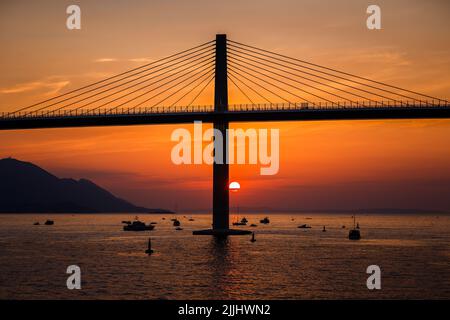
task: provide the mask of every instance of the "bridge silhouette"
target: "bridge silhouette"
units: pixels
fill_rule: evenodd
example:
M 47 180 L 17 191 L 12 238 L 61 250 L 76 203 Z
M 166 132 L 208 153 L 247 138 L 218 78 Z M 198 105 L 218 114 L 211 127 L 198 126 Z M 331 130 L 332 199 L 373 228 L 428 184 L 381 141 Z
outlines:
M 218 34 L 216 39 L 141 66 L 22 108 L 0 113 L 0 130 L 102 126 L 116 126 L 189 123 L 200 121 L 213 123 L 214 127 L 224 134 L 230 122 L 275 121 L 349 120 L 450 118 L 450 102 L 446 100 L 342 71 L 227 39 L 226 35 Z M 213 229 L 197 231 L 193 234 L 229 235 L 250 233 L 246 230 L 229 230 L 229 165 L 213 163 Z M 232 87 L 248 102 L 229 104 L 228 86 Z M 208 89 L 214 91 L 214 103 L 210 105 L 200 105 L 195 102 L 209 93 Z M 223 134 L 223 155 L 226 156 L 227 137 Z

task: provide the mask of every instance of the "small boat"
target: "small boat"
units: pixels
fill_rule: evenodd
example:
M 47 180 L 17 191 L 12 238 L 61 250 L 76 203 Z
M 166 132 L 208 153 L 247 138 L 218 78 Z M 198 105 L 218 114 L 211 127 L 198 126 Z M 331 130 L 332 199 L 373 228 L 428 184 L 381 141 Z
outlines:
M 148 249 L 144 252 L 147 253 L 149 255 L 151 255 L 154 251 L 152 250 L 151 243 L 151 238 L 149 238 L 148 241 Z
M 245 218 L 242 218 L 239 222 L 237 217 L 235 221 L 236 222 L 231 223 L 235 226 L 242 226 L 247 225 L 248 220 L 244 217 Z
M 40 223 L 39 222 L 35 222 L 34 225 L 40 225 Z
M 253 242 L 257 241 L 256 240 L 255 238 L 255 234 L 253 231 L 252 236 L 252 237 L 250 241 Z
M 196 221 L 192 218 L 191 219 L 190 217 L 188 221 Z
M 129 224 L 127 225 L 131 224 L 131 221 L 122 221 L 123 224 Z
M 305 229 L 311 229 L 311 226 L 306 224 L 304 224 L 299 226 L 298 227 L 298 228 Z
M 145 223 L 138 220 L 137 220 L 135 221 L 134 221 L 130 224 L 123 226 L 123 230 L 126 231 L 143 231 L 152 230 L 156 227 L 153 225 L 146 225 Z
M 349 236 L 348 236 L 350 240 L 360 240 L 361 238 L 360 231 L 357 229 L 353 229 L 349 231 Z
M 184 229 L 180 227 L 176 227 L 178 228 L 175 228 L 175 230 L 180 231 Z
M 356 220 L 355 216 L 353 216 L 354 222 L 353 229 L 350 230 L 348 238 L 351 240 L 360 240 L 361 238 L 359 227 L 359 223 L 355 228 L 355 220 Z
M 269 218 L 267 217 L 263 218 L 265 219 L 260 220 L 260 223 L 265 224 L 269 224 L 270 222 Z
M 149 224 L 154 225 L 158 224 L 156 223 L 158 222 L 152 222 Z
M 178 227 L 182 224 L 181 223 L 179 220 L 175 219 L 171 221 L 173 221 L 173 226 Z
M 322 232 L 326 232 L 327 231 L 325 226 L 323 226 L 323 228 Z
M 257 227 L 257 225 L 255 224 L 251 224 L 250 227 Z
M 54 225 L 54 221 L 52 220 L 48 220 L 43 224 L 48 225 Z
M 359 223 L 358 224 L 357 222 L 356 229 L 360 229 Z

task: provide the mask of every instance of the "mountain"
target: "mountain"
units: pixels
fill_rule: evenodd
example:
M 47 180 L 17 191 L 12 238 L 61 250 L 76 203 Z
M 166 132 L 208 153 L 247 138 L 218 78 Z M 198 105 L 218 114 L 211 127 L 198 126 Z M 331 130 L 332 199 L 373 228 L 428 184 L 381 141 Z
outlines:
M 136 206 L 122 199 L 116 197 L 108 191 L 85 179 L 76 180 L 72 179 L 61 179 L 33 164 L 28 162 L 23 162 L 12 158 L 0 159 L 0 212 L 7 213 L 121 213 L 144 213 L 171 212 L 163 209 L 152 209 Z

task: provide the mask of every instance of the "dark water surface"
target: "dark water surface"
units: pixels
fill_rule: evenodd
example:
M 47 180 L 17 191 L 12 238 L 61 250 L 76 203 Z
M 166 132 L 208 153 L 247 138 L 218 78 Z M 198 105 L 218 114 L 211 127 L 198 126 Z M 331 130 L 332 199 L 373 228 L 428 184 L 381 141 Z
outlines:
M 256 242 L 251 244 L 249 236 L 234 236 L 225 241 L 217 241 L 208 236 L 193 236 L 191 231 L 210 227 L 211 215 L 193 215 L 193 223 L 179 214 L 184 230 L 176 232 L 170 220 L 171 215 L 139 215 L 140 219 L 148 223 L 154 221 L 158 223 L 154 231 L 138 232 L 123 232 L 121 220 L 132 220 L 134 215 L 103 214 L 99 215 L 0 215 L 0 299 L 314 299 L 406 298 L 410 299 L 437 298 L 450 298 L 450 215 L 362 215 L 358 217 L 363 239 L 359 241 L 347 240 L 348 228 L 353 224 L 350 215 L 304 214 L 270 214 L 270 225 L 260 225 L 259 221 L 264 215 L 246 215 L 250 223 L 258 223 L 258 227 L 250 228 L 256 232 Z M 382 290 L 370 292 L 366 286 L 366 268 L 373 264 L 379 265 L 382 271 Z M 70 265 L 80 265 L 82 274 L 82 290 L 68 290 L 66 286 L 66 268 Z M 156 253 L 149 257 L 144 253 L 150 235 Z M 44 222 L 48 218 L 56 220 L 54 226 L 33 226 L 34 221 Z M 313 229 L 303 230 L 295 227 L 304 223 L 312 225 Z M 327 225 L 327 232 L 322 232 L 322 225 Z

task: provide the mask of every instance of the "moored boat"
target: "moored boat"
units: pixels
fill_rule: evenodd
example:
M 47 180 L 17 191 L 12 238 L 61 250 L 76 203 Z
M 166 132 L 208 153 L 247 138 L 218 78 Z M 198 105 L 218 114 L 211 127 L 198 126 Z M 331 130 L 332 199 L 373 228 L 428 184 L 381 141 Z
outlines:
M 153 225 L 146 225 L 145 223 L 138 220 L 137 220 L 135 221 L 134 221 L 130 224 L 123 226 L 123 230 L 126 231 L 143 231 L 152 230 L 156 227 Z

